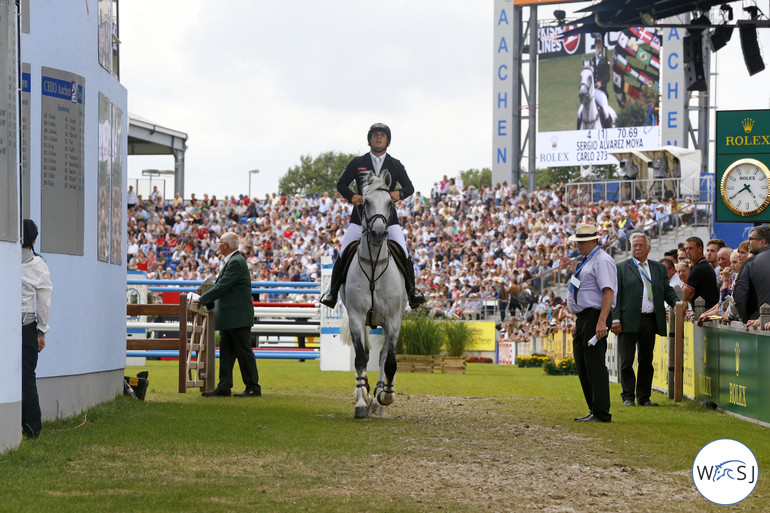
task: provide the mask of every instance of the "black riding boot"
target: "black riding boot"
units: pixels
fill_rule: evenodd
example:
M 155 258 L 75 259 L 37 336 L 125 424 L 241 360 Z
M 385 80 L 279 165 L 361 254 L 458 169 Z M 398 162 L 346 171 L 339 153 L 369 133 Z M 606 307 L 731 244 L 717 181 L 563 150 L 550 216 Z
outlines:
M 336 260 L 333 266 L 331 281 L 331 283 L 328 291 L 321 297 L 320 302 L 321 303 L 330 308 L 336 308 L 338 292 L 342 282 L 342 277 L 344 266 L 343 257 L 342 253 Z
M 422 292 L 416 288 L 413 260 L 410 258 L 405 259 L 405 286 L 408 297 L 409 304 L 411 309 L 414 310 L 425 302 L 426 300 Z
M 347 246 L 344 252 L 338 256 L 334 264 L 332 272 L 331 283 L 328 291 L 321 297 L 320 302 L 331 309 L 336 307 L 338 292 L 346 277 L 345 267 L 351 253 L 356 251 L 359 242 L 353 242 Z

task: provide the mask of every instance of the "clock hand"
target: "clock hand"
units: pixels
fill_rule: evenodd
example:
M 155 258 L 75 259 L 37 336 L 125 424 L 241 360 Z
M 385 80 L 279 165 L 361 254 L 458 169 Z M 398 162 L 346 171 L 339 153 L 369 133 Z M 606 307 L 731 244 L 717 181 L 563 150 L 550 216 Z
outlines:
M 744 184 L 744 187 L 737 192 L 728 199 L 732 200 L 733 199 L 749 187 L 748 184 Z M 750 190 L 749 188 L 749 192 L 751 192 Z
M 750 184 L 745 184 L 745 187 L 752 196 L 753 197 L 756 199 L 756 195 L 752 192 L 750 188 Z

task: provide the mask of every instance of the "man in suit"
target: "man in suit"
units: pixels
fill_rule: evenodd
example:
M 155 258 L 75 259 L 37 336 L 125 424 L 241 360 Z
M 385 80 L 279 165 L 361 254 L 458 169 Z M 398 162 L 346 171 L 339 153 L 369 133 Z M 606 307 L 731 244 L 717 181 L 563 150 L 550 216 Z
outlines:
M 370 128 L 366 137 L 371 151 L 355 158 L 349 163 L 337 185 L 338 192 L 354 206 L 349 224 L 341 245 L 340 254 L 333 267 L 330 289 L 321 297 L 320 302 L 330 308 L 335 308 L 337 301 L 337 295 L 343 279 L 344 262 L 347 258 L 346 250 L 352 242 L 360 240 L 362 233 L 362 219 L 359 207 L 363 204 L 363 196 L 364 176 L 371 172 L 378 175 L 387 169 L 391 177 L 390 194 L 393 202 L 408 198 L 415 190 L 402 163 L 388 154 L 387 149 L 391 141 L 391 132 L 388 126 L 382 123 L 375 123 Z M 397 242 L 404 253 L 392 255 L 401 260 L 405 271 L 405 286 L 411 308 L 414 309 L 425 302 L 425 296 L 415 287 L 414 265 L 407 249 L 405 236 L 398 220 L 395 208 L 392 205 L 388 225 L 388 239 Z M 349 187 L 355 180 L 357 187 L 357 192 Z M 395 190 L 398 183 L 400 190 Z
M 245 391 L 234 396 L 239 397 L 250 397 L 261 396 L 258 372 L 250 341 L 250 331 L 254 321 L 254 312 L 251 293 L 251 278 L 245 259 L 238 250 L 239 243 L 237 234 L 229 231 L 220 237 L 217 250 L 224 261 L 214 286 L 196 300 L 210 309 L 214 309 L 215 327 L 220 333 L 220 373 L 218 385 L 214 390 L 202 392 L 203 397 L 222 396 L 230 396 L 233 385 L 233 367 L 237 358 L 245 387 Z
M 753 256 L 746 260 L 740 270 L 734 286 L 733 297 L 742 322 L 746 322 L 759 318 L 759 308 L 766 303 L 770 304 L 770 226 L 766 225 L 752 227 L 749 233 L 749 242 L 750 252 Z
M 625 406 L 634 406 L 634 397 L 640 406 L 657 406 L 650 398 L 654 368 L 652 362 L 656 334 L 663 336 L 667 335 L 665 306 L 664 301 L 673 307 L 677 303 L 678 297 L 670 284 L 665 265 L 647 258 L 651 248 L 650 239 L 642 233 L 635 233 L 631 237 L 632 258 L 617 264 L 618 291 L 616 304 L 612 312 L 613 321 L 611 331 L 618 336 L 618 350 L 620 358 L 620 381 L 622 388 L 621 397 Z M 633 366 L 638 346 L 638 376 L 635 376 Z

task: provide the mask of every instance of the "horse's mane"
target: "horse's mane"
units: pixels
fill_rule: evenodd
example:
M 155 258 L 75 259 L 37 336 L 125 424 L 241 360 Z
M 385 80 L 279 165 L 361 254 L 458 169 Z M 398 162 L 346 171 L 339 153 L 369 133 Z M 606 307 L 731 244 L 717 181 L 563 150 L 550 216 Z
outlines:
M 368 171 L 364 179 L 362 195 L 366 196 L 372 192 L 382 188 L 388 190 L 388 185 L 385 178 L 387 171 L 382 172 L 381 176 L 377 176 L 374 172 Z

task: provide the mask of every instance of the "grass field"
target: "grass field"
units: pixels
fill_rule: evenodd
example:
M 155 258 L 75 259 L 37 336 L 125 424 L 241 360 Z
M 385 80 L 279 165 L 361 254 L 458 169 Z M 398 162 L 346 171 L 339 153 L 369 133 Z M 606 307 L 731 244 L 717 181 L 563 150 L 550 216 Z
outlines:
M 538 116 L 540 132 L 571 130 L 576 130 L 577 114 L 579 106 L 578 92 L 580 81 L 580 73 L 583 67 L 582 59 L 588 57 L 583 54 L 560 58 L 540 60 L 539 69 Z M 619 114 L 621 112 L 614 94 L 612 83 L 608 86 L 610 106 Z
M 545 377 L 539 369 L 469 363 L 467 375 L 396 374 L 396 398 L 388 419 L 353 420 L 353 373 L 321 372 L 316 361 L 258 361 L 263 398 L 201 398 L 198 393 L 176 394 L 176 363 L 150 361 L 145 368 L 128 368 L 127 375 L 148 369 L 150 386 L 144 403 L 124 397 L 88 410 L 88 414 L 45 424 L 40 440 L 23 442 L 19 449 L 0 455 L 1 511 L 28 512 L 139 511 L 145 512 L 336 511 L 366 512 L 589 511 L 770 511 L 770 484 L 761 475 L 752 496 L 732 508 L 713 505 L 700 496 L 691 480 L 692 461 L 702 446 L 717 438 L 735 438 L 754 450 L 761 473 L 770 467 L 770 430 L 690 403 L 674 403 L 654 393 L 660 408 L 620 407 L 618 385 L 612 385 L 612 424 L 576 423 L 571 418 L 587 412 L 576 376 Z

